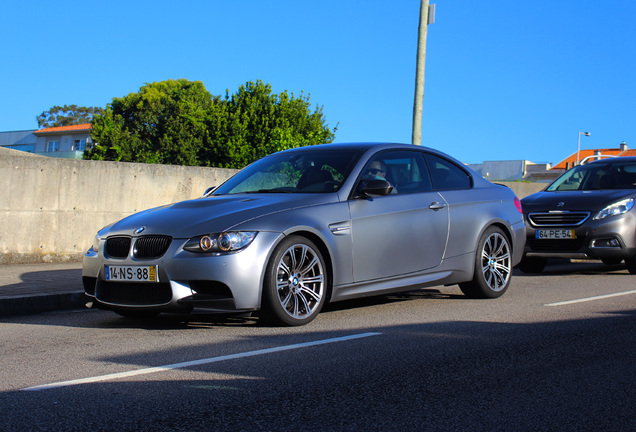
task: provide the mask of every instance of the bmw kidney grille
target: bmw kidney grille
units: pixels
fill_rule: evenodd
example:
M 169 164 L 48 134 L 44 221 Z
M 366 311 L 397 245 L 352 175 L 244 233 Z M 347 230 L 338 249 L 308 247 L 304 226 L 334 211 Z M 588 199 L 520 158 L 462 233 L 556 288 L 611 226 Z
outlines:
M 133 253 L 134 257 L 140 259 L 154 259 L 163 256 L 167 251 L 172 241 L 172 237 L 162 236 L 143 236 L 135 239 Z M 131 237 L 117 236 L 107 238 L 105 252 L 109 258 L 124 259 L 129 255 L 130 249 L 133 242 Z

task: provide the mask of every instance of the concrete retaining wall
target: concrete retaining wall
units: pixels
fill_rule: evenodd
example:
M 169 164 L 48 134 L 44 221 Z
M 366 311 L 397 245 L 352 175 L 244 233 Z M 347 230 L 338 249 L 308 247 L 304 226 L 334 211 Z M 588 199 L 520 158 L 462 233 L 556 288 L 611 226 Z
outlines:
M 497 183 L 505 185 L 511 188 L 515 193 L 520 200 L 525 197 L 541 190 L 546 187 L 550 183 L 540 183 L 520 182 L 516 182 L 494 181 Z
M 208 187 L 219 184 L 237 170 L 210 168 L 111 162 L 58 159 L 34 155 L 18 151 L 0 148 L 0 263 L 59 262 L 80 260 L 84 252 L 89 247 L 96 232 L 104 226 L 132 213 L 145 209 L 201 196 Z
M 0 264 L 13 263 L 60 262 L 81 260 L 82 255 L 92 242 L 96 232 L 104 226 L 135 212 L 162 205 L 198 197 L 210 186 L 217 185 L 237 171 L 228 169 L 60 159 L 34 155 L 23 152 L 0 148 Z M 542 188 L 544 184 L 510 182 L 505 184 L 513 189 L 521 198 Z

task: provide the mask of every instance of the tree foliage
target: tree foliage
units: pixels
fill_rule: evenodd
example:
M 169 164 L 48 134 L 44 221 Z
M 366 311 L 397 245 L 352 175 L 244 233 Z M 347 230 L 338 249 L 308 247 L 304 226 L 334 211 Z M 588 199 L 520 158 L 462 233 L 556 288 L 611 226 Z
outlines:
M 116 98 L 108 105 L 104 114 L 95 116 L 92 126 L 91 136 L 95 145 L 85 152 L 85 158 L 105 160 L 186 165 L 200 165 L 199 152 L 209 142 L 206 121 L 213 103 L 213 98 L 200 81 L 192 82 L 183 79 L 151 83 L 141 87 L 140 91 L 121 98 Z
M 238 92 L 230 94 L 228 89 L 224 98 L 211 95 L 199 81 L 193 82 L 183 79 L 147 84 L 137 92 L 122 98 L 115 98 L 103 114 L 94 117 L 91 135 L 96 145 L 85 153 L 85 158 L 93 159 L 240 168 L 272 152 L 300 146 L 332 142 L 336 128 L 332 130 L 326 125 L 321 106 L 312 111 L 308 96 L 301 95 L 297 97 L 285 91 L 279 94 L 273 94 L 271 86 L 260 81 L 247 83 L 240 86 Z
M 75 105 L 65 105 L 63 106 L 55 106 L 46 111 L 42 112 L 36 119 L 40 128 L 57 127 L 83 124 L 87 123 L 91 123 L 95 115 L 102 114 L 104 113 L 104 109 L 99 107 L 82 107 Z

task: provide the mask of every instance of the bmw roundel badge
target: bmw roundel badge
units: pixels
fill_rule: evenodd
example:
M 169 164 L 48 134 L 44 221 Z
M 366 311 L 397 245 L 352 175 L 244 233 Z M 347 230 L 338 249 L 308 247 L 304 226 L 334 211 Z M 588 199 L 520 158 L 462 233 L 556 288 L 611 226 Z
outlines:
M 140 227 L 134 231 L 135 234 L 139 234 L 143 232 L 146 228 L 147 227 L 144 226 Z

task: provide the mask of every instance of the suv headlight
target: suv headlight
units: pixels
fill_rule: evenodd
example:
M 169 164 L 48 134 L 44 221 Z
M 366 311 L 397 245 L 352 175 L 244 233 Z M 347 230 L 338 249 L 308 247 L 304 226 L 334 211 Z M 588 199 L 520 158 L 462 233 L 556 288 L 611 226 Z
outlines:
M 631 210 L 634 204 L 634 198 L 628 198 L 609 205 L 595 215 L 593 219 L 596 220 L 604 219 L 605 217 L 623 214 Z
M 258 232 L 224 232 L 222 233 L 215 233 L 194 237 L 189 240 L 183 249 L 191 252 L 204 253 L 234 252 L 247 247 L 253 240 Z

